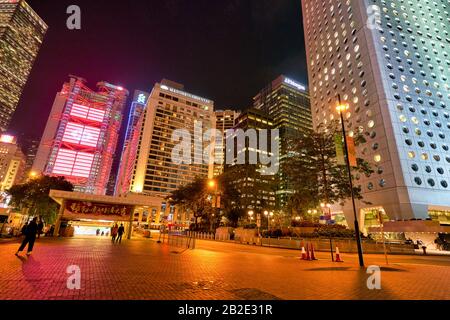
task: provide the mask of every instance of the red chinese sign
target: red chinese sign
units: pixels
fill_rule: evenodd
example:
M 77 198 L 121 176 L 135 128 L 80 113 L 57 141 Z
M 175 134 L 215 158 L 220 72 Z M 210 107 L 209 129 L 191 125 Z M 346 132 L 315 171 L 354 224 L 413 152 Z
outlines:
M 106 216 L 116 216 L 124 218 L 129 218 L 133 210 L 133 206 L 107 204 L 88 202 L 68 200 L 66 204 L 66 209 L 70 214 L 77 215 L 83 215 Z

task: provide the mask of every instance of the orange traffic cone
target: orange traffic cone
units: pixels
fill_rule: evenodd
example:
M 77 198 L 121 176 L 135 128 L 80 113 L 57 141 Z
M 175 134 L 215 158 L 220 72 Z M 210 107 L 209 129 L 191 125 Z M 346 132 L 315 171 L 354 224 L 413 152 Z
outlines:
M 306 249 L 306 259 L 307 261 L 311 261 L 311 258 L 309 249 L 309 245 L 307 242 Z
M 336 257 L 335 262 L 345 262 L 341 259 L 340 255 L 340 252 L 338 247 L 336 247 Z
M 311 260 L 315 261 L 313 260 L 318 260 L 315 256 L 314 246 L 312 244 L 311 247 Z
M 304 246 L 302 246 L 301 259 L 302 260 L 307 260 L 307 256 L 306 251 Z

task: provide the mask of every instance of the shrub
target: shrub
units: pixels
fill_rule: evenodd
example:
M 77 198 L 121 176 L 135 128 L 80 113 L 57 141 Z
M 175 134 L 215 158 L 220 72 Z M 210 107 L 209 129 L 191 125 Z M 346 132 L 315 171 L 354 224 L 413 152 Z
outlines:
M 312 227 L 316 228 L 322 226 L 318 223 L 317 223 L 310 221 L 292 221 L 291 226 L 294 227 Z

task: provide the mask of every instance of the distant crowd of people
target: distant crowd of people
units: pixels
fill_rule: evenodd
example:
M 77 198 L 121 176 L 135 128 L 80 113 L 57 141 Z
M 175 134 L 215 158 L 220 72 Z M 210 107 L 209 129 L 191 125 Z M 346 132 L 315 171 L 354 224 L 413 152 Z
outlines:
M 96 234 L 98 236 L 105 236 L 107 237 L 111 235 L 112 241 L 114 243 L 121 243 L 125 230 L 124 225 L 122 224 L 119 226 L 117 223 L 110 228 L 110 231 L 101 231 L 101 229 L 97 229 Z

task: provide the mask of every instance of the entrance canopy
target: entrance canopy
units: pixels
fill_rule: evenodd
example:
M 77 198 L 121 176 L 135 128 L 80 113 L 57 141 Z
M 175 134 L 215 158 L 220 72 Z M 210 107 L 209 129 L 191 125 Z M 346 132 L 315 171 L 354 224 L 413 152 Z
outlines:
M 131 221 L 135 210 L 151 207 L 160 207 L 164 199 L 144 195 L 130 194 L 118 197 L 113 196 L 95 195 L 77 192 L 71 192 L 56 190 L 51 190 L 49 196 L 56 202 L 61 205 L 59 216 L 58 218 L 73 219 L 86 219 L 99 220 L 122 221 Z

